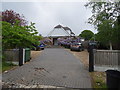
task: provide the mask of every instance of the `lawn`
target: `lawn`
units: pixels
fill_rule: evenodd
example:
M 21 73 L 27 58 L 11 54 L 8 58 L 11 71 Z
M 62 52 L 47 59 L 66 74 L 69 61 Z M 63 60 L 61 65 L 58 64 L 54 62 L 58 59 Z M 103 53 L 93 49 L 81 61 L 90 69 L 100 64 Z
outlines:
M 10 70 L 12 68 L 16 66 L 17 65 L 10 63 L 6 63 L 4 60 L 2 63 L 2 72 L 7 71 L 5 70 Z
M 106 88 L 105 90 L 107 90 L 107 89 L 106 82 L 106 73 L 104 72 L 90 72 L 90 74 L 92 78 L 93 85 L 92 85 L 94 89 L 95 87 L 95 90 L 97 90 L 99 88 Z

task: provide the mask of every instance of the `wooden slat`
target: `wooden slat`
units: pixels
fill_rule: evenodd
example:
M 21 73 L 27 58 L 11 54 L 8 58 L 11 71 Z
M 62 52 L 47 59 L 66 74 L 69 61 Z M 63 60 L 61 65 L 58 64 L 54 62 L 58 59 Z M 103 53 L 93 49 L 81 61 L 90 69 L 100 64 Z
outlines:
M 6 56 L 6 61 L 19 61 L 19 49 L 12 49 L 8 50 L 5 50 L 4 52 L 5 58 Z
M 118 60 L 120 60 L 119 56 L 120 54 L 120 50 L 98 50 L 94 51 L 94 64 L 97 65 L 101 66 L 103 65 L 106 66 L 104 65 L 111 67 L 118 66 L 119 64 Z

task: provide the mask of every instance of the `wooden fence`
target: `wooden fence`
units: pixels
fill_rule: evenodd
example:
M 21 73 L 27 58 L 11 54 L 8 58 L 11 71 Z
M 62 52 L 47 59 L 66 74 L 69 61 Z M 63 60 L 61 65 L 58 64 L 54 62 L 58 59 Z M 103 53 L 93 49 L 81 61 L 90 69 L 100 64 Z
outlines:
M 19 64 L 19 49 L 6 49 L 8 50 L 4 50 L 3 53 L 3 54 L 6 58 L 4 59 L 8 62 L 11 62 L 15 64 Z
M 94 61 L 95 71 L 96 69 L 96 68 L 100 70 L 101 68 L 101 71 L 104 71 L 108 69 L 117 69 L 118 70 L 119 69 L 120 71 L 120 66 L 119 68 L 120 64 L 120 50 L 95 50 L 93 51 L 94 53 Z

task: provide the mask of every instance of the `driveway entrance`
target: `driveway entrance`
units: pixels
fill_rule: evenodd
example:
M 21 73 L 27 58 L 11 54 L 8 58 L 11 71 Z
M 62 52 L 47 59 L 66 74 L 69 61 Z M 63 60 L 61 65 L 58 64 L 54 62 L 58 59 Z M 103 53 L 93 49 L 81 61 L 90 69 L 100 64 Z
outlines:
M 91 81 L 88 70 L 87 70 L 81 62 L 74 56 L 69 52 L 66 50 L 62 48 L 47 48 L 49 49 L 45 49 L 38 57 L 33 60 L 32 60 L 28 63 L 27 63 L 20 67 L 14 70 L 12 70 L 8 72 L 3 74 L 3 82 L 8 83 L 6 82 L 13 83 L 18 83 L 26 85 L 48 85 L 61 87 L 76 88 L 91 88 Z

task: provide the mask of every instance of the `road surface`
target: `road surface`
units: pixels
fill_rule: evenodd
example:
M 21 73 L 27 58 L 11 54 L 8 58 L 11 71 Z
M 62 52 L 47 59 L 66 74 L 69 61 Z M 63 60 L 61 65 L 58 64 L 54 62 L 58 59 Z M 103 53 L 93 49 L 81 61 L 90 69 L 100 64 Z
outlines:
M 19 84 L 28 86 L 37 85 L 45 85 L 61 87 L 72 88 L 91 88 L 91 79 L 88 71 L 80 61 L 76 57 L 66 50 L 62 48 L 47 48 L 41 52 L 39 56 L 34 59 L 20 67 L 17 67 L 16 69 L 8 71 L 7 73 L 3 73 L 3 78 L 2 78 L 4 83 L 10 83 L 14 86 Z

